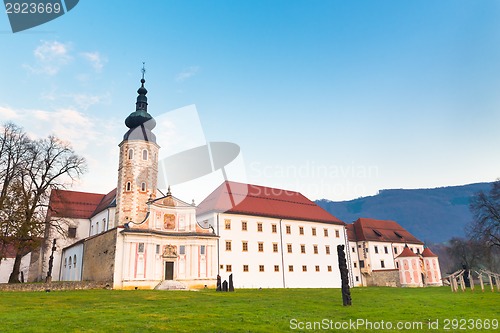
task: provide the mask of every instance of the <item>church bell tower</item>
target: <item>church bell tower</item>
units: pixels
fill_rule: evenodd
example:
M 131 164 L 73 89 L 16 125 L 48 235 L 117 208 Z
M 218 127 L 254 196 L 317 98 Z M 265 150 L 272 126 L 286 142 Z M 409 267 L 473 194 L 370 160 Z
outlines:
M 136 105 L 136 111 L 131 113 L 125 120 L 125 125 L 130 129 L 124 134 L 123 141 L 119 144 L 120 152 L 119 159 L 115 225 L 118 226 L 128 223 L 129 226 L 135 228 L 148 228 L 147 223 L 139 224 L 145 219 L 147 211 L 147 202 L 156 197 L 158 172 L 158 155 L 159 147 L 156 142 L 156 138 L 152 131 L 156 125 L 156 121 L 147 111 L 148 104 L 146 94 L 148 92 L 144 86 L 145 81 L 144 76 L 145 70 L 143 66 L 142 72 L 141 87 L 137 90 L 138 95 Z

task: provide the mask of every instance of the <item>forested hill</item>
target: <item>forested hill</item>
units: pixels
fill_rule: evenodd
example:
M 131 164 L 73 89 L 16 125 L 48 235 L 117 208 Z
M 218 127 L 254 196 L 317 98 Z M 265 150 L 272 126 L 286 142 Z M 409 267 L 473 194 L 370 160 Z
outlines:
M 366 217 L 378 219 L 387 219 L 394 220 L 400 224 L 421 240 L 425 242 L 444 242 L 455 236 L 465 236 L 464 228 L 472 219 L 472 214 L 469 209 L 470 198 L 479 191 L 489 192 L 492 183 L 478 183 L 468 185 L 444 187 L 432 189 L 413 189 L 409 190 L 401 189 L 381 190 L 376 196 L 364 197 L 349 201 L 335 202 L 324 199 L 315 201 L 316 203 L 338 218 L 347 223 L 351 223 L 360 217 Z

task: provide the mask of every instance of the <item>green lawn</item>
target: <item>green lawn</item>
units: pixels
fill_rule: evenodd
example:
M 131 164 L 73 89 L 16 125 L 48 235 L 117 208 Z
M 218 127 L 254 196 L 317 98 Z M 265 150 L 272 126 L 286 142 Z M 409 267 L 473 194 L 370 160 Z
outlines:
M 372 329 L 367 329 L 367 324 L 358 326 L 357 330 L 346 329 L 339 331 L 352 332 L 382 331 L 389 332 L 453 332 L 452 322 L 445 331 L 446 320 L 458 319 L 458 324 L 470 325 L 466 331 L 477 332 L 477 323 L 500 319 L 500 293 L 480 292 L 452 293 L 448 287 L 415 289 L 399 288 L 356 288 L 352 290 L 353 306 L 342 307 L 341 292 L 337 289 L 285 289 L 237 290 L 233 293 L 218 293 L 212 290 L 192 291 L 147 291 L 143 290 L 125 291 L 101 290 L 46 292 L 0 292 L 0 332 L 157 332 L 161 331 L 178 332 L 269 332 L 292 331 L 308 331 L 307 322 L 319 322 L 335 332 L 335 323 L 361 323 L 361 319 L 372 324 Z M 395 326 L 399 322 L 422 323 L 423 329 L 398 330 Z M 375 325 L 381 325 L 382 320 L 386 328 L 389 322 L 394 325 L 392 330 L 377 330 Z M 429 329 L 428 323 L 439 321 L 439 329 Z M 499 332 L 500 328 L 491 328 L 482 332 Z M 476 320 L 473 327 L 469 320 Z

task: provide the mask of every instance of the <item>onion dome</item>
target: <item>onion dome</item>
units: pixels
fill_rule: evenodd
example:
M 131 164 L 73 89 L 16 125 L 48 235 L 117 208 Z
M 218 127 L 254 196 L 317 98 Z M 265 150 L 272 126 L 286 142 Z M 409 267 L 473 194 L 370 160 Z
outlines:
M 144 86 L 145 80 L 143 77 L 141 80 L 141 87 L 137 91 L 138 95 L 136 103 L 136 111 L 132 113 L 126 118 L 125 123 L 127 127 L 131 129 L 144 125 L 145 128 L 152 130 L 156 126 L 156 122 L 152 116 L 147 112 L 147 99 L 146 95 L 148 91 Z
M 156 137 L 151 131 L 156 125 L 156 121 L 147 111 L 148 104 L 146 95 L 148 91 L 144 86 L 145 81 L 144 77 L 145 69 L 143 66 L 142 71 L 141 87 L 137 91 L 138 95 L 136 103 L 136 111 L 131 113 L 125 120 L 125 124 L 129 129 L 124 136 L 124 140 L 142 140 L 156 143 Z

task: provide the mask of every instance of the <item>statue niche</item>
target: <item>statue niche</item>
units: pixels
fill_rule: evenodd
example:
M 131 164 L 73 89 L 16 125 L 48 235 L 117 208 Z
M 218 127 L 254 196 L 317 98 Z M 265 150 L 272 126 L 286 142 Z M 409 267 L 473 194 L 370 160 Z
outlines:
M 177 250 L 176 246 L 170 244 L 165 246 L 163 254 L 163 258 L 177 258 Z
M 175 229 L 175 215 L 173 214 L 165 214 L 164 217 L 164 229 L 168 229 L 172 230 Z

